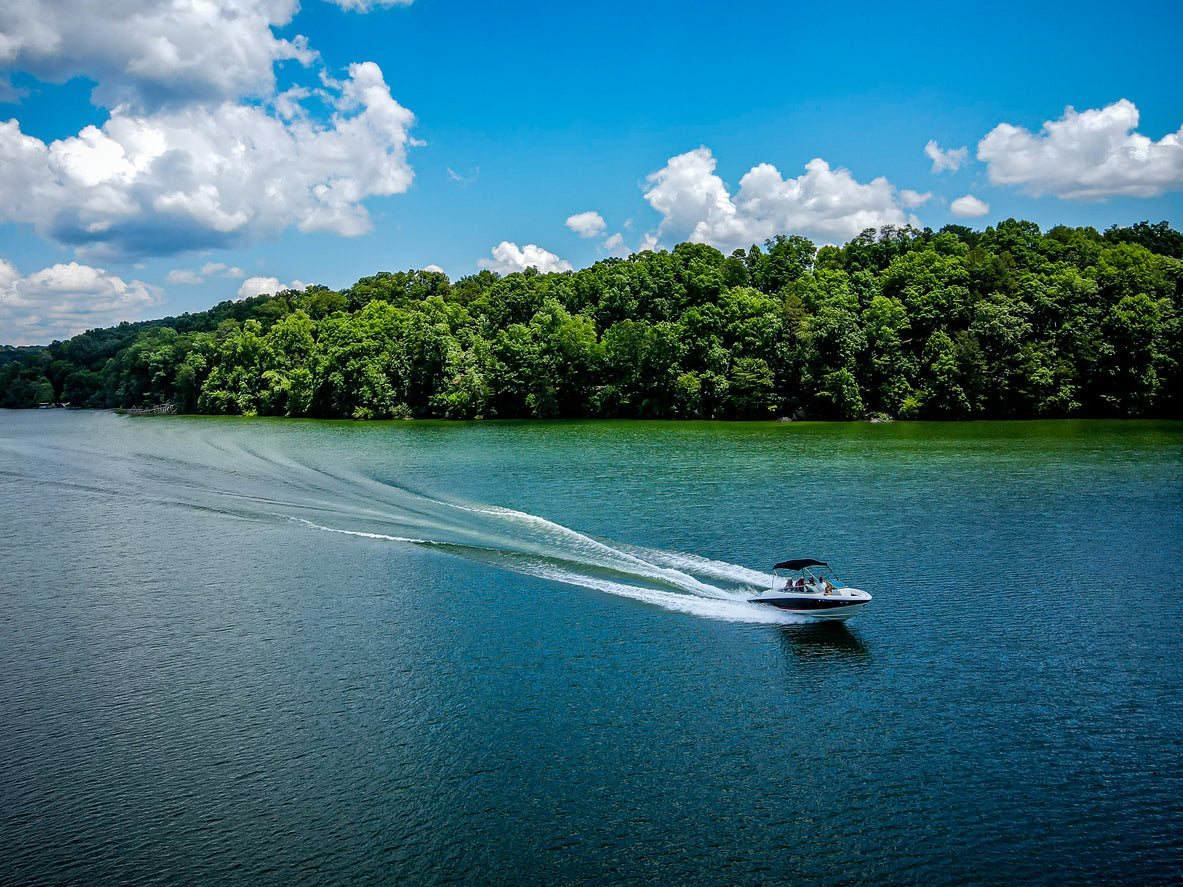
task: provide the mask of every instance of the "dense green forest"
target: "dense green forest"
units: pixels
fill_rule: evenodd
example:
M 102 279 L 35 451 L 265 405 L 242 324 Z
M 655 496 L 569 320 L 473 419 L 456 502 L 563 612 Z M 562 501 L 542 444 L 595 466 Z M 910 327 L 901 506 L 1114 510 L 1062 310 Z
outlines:
M 729 256 L 701 243 L 603 261 L 579 272 L 494 274 L 486 271 L 455 281 L 433 272 L 378 273 L 340 292 L 318 287 L 223 303 L 206 312 L 90 331 L 44 348 L 0 350 L 0 407 L 27 407 L 58 401 L 79 407 L 136 407 L 171 402 L 181 412 L 358 418 L 421 417 L 861 418 L 890 417 L 930 419 L 1137 416 L 1181 417 L 1183 237 L 1165 222 L 1107 229 L 1056 227 L 1044 233 L 1034 223 L 1010 220 L 979 233 L 962 226 L 868 230 L 842 247 L 816 247 L 805 238 L 780 236 Z

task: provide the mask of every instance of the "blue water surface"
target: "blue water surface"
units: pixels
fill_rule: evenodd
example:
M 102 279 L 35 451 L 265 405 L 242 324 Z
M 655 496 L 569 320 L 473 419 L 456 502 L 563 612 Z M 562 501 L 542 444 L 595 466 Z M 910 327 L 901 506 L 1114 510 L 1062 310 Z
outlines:
M 913 424 L 541 423 L 357 423 L 181 418 L 130 419 L 105 413 L 0 412 L 0 884 L 1178 884 L 1183 852 L 1183 424 L 1150 422 Z M 847 625 L 816 625 L 745 603 L 775 560 L 817 556 L 875 601 Z

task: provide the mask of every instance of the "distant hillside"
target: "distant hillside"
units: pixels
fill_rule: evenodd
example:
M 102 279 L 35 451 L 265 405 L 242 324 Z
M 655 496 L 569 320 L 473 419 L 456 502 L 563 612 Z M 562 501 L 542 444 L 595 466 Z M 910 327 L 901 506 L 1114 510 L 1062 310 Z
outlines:
M 1079 416 L 1183 416 L 1179 400 L 1183 293 L 1183 236 L 1165 222 L 1107 229 L 1057 227 L 1043 233 L 1034 223 L 1009 220 L 979 233 L 963 226 L 869 230 L 843 246 L 817 248 L 804 238 L 780 236 L 729 256 L 700 243 L 606 260 L 577 272 L 498 275 L 486 271 L 452 282 L 443 274 L 419 271 L 375 274 L 340 292 L 318 287 L 220 304 L 206 312 L 91 331 L 44 348 L 0 350 L 0 406 L 29 407 L 52 400 L 87 407 L 135 407 L 170 402 L 183 412 L 358 418 L 419 417 L 642 417 L 755 419 L 793 416 L 846 419 L 873 417 L 944 419 Z
M 19 362 L 44 350 L 39 346 L 22 346 L 0 345 L 0 367 L 13 362 Z

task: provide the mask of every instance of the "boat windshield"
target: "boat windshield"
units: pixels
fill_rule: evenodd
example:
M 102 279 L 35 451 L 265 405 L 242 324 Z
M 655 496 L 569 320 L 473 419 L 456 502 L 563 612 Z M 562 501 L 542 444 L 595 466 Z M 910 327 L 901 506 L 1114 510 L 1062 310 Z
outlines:
M 810 591 L 824 589 L 827 585 L 831 588 L 842 588 L 845 584 L 833 576 L 827 577 L 822 570 L 815 571 L 809 567 L 803 567 L 795 570 L 774 569 L 774 575 L 773 590 L 797 588 Z M 776 579 L 784 579 L 783 584 L 778 584 Z

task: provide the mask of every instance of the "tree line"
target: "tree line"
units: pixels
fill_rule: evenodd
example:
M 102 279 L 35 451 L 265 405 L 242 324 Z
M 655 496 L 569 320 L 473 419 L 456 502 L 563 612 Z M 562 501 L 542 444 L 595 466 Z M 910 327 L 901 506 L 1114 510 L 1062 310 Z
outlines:
M 95 408 L 131 408 L 171 402 L 179 412 L 367 419 L 600 417 L 766 419 L 775 417 L 948 419 L 1135 416 L 1181 417 L 1183 237 L 1165 222 L 1107 229 L 1056 227 L 1044 233 L 1035 223 L 1011 219 L 980 232 L 961 226 L 869 229 L 843 246 L 816 246 L 803 237 L 779 236 L 728 256 L 705 244 L 682 243 L 672 250 L 606 259 L 580 271 L 544 274 L 531 269 L 501 277 L 487 270 L 452 282 L 442 272 L 378 272 L 340 292 L 317 286 L 220 304 L 209 311 L 95 330 L 40 348 L 0 349 L 0 407 L 29 407 L 52 402 Z

